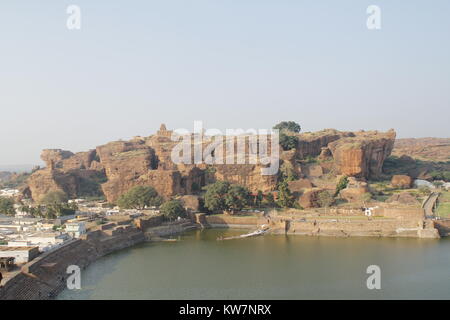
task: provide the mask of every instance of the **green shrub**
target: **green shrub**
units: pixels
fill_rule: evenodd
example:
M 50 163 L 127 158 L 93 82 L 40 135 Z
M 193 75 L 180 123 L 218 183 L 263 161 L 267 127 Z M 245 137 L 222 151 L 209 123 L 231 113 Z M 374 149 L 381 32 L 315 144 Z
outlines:
M 160 208 L 160 211 L 164 217 L 170 220 L 174 220 L 178 218 L 179 217 L 183 218 L 186 217 L 186 211 L 183 206 L 182 202 L 178 200 L 171 200 L 162 204 Z

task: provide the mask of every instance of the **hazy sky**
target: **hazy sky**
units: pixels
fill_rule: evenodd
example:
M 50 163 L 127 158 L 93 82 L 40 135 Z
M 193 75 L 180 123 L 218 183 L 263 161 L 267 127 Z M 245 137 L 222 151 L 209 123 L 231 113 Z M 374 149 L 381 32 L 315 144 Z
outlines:
M 113 140 L 150 135 L 164 122 L 170 128 L 192 128 L 194 120 L 203 120 L 207 128 L 269 128 L 281 120 L 294 120 L 300 123 L 305 131 L 333 128 L 347 130 L 396 128 L 399 137 L 450 136 L 450 0 L 418 1 L 388 0 L 328 0 L 157 0 L 96 1 L 88 0 L 3 0 L 0 4 L 0 164 L 40 163 L 39 155 L 42 148 L 57 148 L 82 151 Z M 81 8 L 81 30 L 67 30 L 67 5 L 76 4 Z M 367 7 L 373 3 L 381 8 L 381 30 L 367 30 Z

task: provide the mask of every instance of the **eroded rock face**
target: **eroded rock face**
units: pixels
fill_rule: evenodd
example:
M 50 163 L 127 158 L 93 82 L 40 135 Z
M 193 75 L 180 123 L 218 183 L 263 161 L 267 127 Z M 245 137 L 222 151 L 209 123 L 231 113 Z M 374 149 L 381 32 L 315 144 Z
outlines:
M 196 164 L 179 164 L 172 161 L 172 152 L 178 141 L 171 141 L 172 132 L 163 125 L 156 134 L 148 137 L 136 137 L 128 141 L 115 141 L 85 152 L 75 153 L 58 149 L 52 150 L 44 150 L 41 157 L 47 164 L 47 168 L 36 171 L 28 180 L 28 189 L 33 199 L 37 200 L 49 191 L 63 190 L 71 197 L 83 196 L 90 192 L 102 192 L 109 202 L 115 202 L 117 198 L 135 185 L 148 185 L 154 187 L 162 197 L 168 198 L 179 195 L 188 195 L 198 191 L 205 185 L 218 180 L 224 180 L 247 187 L 253 192 L 261 191 L 266 192 L 276 190 L 278 175 L 261 176 L 261 164 L 219 164 L 207 165 L 202 163 Z M 298 134 L 299 144 L 296 149 L 281 153 L 280 158 L 284 161 L 291 163 L 295 173 L 301 178 L 315 179 L 331 172 L 341 173 L 346 175 L 366 178 L 380 174 L 383 162 L 391 152 L 395 137 L 395 132 L 382 133 L 374 132 L 340 132 L 336 130 L 326 130 L 316 133 Z M 319 164 L 301 165 L 302 160 L 309 157 L 319 157 L 326 162 Z M 202 142 L 204 148 L 210 142 Z M 299 185 L 308 180 L 300 180 Z
M 291 192 L 296 193 L 302 192 L 305 189 L 310 189 L 314 186 L 313 185 L 309 179 L 297 179 L 299 180 L 290 181 L 288 182 L 288 186 Z
M 418 205 L 419 203 L 417 199 L 411 194 L 407 192 L 400 192 L 402 193 L 397 193 L 392 195 L 387 201 L 389 203 L 397 203 L 411 205 Z
M 318 202 L 319 193 L 325 190 L 326 189 L 318 188 L 311 188 L 313 189 L 308 189 L 304 190 L 304 191 L 300 197 L 298 203 L 299 201 L 300 206 L 306 209 L 307 208 L 311 208 L 320 207 L 320 205 Z
M 349 138 L 344 138 L 333 142 L 328 145 L 332 154 L 337 167 L 340 173 L 348 176 L 352 176 L 364 178 L 375 177 L 379 176 L 382 172 L 382 167 L 385 159 L 389 156 L 392 151 L 396 135 L 395 131 L 391 130 L 386 133 L 370 132 L 360 132 L 355 134 L 355 137 Z
M 340 191 L 340 194 L 341 198 L 346 200 L 350 202 L 355 201 L 361 200 L 364 195 L 369 192 L 368 184 L 364 181 L 359 181 L 353 177 L 350 177 L 346 188 Z

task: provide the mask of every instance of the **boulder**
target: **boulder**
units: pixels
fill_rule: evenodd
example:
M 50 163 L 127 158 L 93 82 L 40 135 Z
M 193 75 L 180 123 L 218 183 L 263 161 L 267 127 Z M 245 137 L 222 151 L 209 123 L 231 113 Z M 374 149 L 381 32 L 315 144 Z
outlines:
M 359 181 L 353 177 L 349 177 L 348 180 L 348 184 L 346 188 L 342 190 L 341 190 L 340 194 L 341 198 L 346 200 L 350 202 L 357 201 L 361 199 L 363 195 L 369 192 L 368 184 L 364 181 Z
M 410 188 L 413 182 L 412 178 L 410 176 L 406 175 L 395 175 L 392 177 L 391 184 L 392 186 L 396 188 L 406 189 Z
M 306 176 L 311 177 L 319 177 L 323 175 L 323 168 L 318 164 L 308 164 L 307 166 L 306 164 L 305 172 Z
M 328 146 L 333 156 L 337 169 L 341 174 L 363 178 L 376 177 L 381 175 L 384 161 L 391 153 L 393 148 L 396 134 L 393 130 L 384 133 L 380 133 L 376 131 L 368 132 L 361 132 L 355 133 L 355 137 L 348 137 L 332 142 Z
M 305 178 L 306 179 L 302 179 L 291 181 L 288 182 L 288 186 L 290 191 L 294 193 L 299 192 L 300 192 L 305 189 L 310 189 L 314 186 L 313 185 L 310 180 Z
M 302 208 L 315 208 L 320 207 L 319 203 L 318 202 L 318 194 L 326 189 L 320 188 L 311 188 L 313 189 L 308 189 L 304 190 L 304 191 L 300 197 L 298 202 Z
M 386 202 L 391 203 L 397 203 L 411 205 L 415 205 L 419 203 L 417 199 L 411 194 L 407 192 L 401 192 L 403 193 L 398 193 L 394 194 L 389 198 L 386 201 Z

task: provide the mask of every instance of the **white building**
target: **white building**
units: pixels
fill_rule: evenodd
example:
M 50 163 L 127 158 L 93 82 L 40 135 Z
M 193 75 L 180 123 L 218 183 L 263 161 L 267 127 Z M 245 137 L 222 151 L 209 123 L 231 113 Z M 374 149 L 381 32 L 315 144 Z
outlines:
M 68 235 L 69 234 L 57 232 L 53 232 L 49 233 L 36 233 L 25 236 L 23 240 L 29 241 L 33 246 L 38 246 L 40 251 L 44 252 L 61 245 L 70 238 Z
M 1 189 L 0 192 L 0 196 L 3 197 L 12 197 L 17 196 L 20 192 L 20 191 L 16 189 L 12 189 L 6 188 L 8 189 Z
M 8 241 L 8 246 L 11 247 L 25 247 L 32 246 L 32 243 L 30 241 L 22 240 L 17 239 L 17 240 Z
M 106 216 L 108 216 L 115 215 L 120 213 L 120 210 L 107 210 L 106 212 Z
M 2 258 L 6 258 L 10 257 L 14 258 L 14 262 L 17 264 L 26 263 L 32 260 L 37 256 L 39 255 L 39 251 L 37 247 L 33 246 L 34 247 L 18 247 L 0 246 L 0 257 Z
M 66 226 L 65 230 L 69 235 L 75 238 L 79 238 L 81 235 L 86 233 L 86 223 L 84 222 L 72 222 L 64 224 Z
M 13 223 L 17 225 L 26 226 L 31 226 L 43 220 L 40 218 L 15 218 L 14 220 L 13 218 Z

